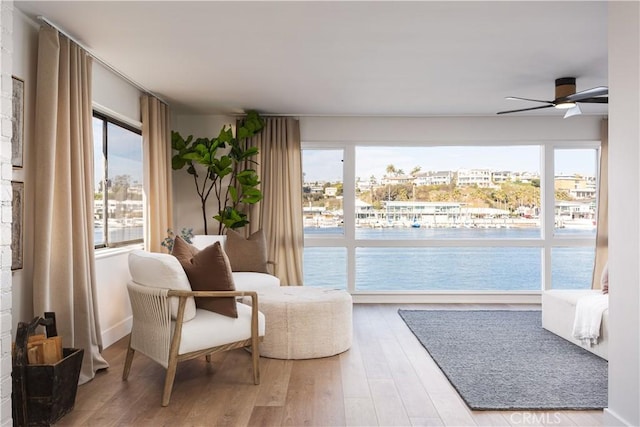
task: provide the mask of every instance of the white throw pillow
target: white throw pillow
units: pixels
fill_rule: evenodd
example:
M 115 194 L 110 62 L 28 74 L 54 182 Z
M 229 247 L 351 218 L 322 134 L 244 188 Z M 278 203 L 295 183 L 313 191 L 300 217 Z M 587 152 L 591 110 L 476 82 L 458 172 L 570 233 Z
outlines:
M 140 285 L 151 287 L 166 289 L 192 291 L 189 281 L 185 272 L 179 261 L 172 255 L 160 253 L 154 253 L 141 250 L 135 250 L 130 253 L 128 258 L 129 266 L 129 270 L 133 281 Z M 185 309 L 184 317 L 183 321 L 188 321 L 192 319 L 196 316 L 196 307 L 194 298 L 188 298 Z M 177 316 L 179 299 L 175 297 L 171 299 L 171 315 L 174 320 Z
M 225 247 L 227 235 L 195 235 L 192 239 L 192 245 L 198 249 L 201 250 L 209 246 L 214 244 L 216 242 L 220 242 L 224 250 Z

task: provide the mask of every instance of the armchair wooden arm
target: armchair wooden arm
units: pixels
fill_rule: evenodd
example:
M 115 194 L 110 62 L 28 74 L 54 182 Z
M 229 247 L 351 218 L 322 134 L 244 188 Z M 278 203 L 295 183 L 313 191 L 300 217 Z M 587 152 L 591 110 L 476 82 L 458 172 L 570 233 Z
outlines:
M 247 296 L 252 297 L 252 302 L 254 297 L 257 299 L 257 293 L 254 291 L 194 291 L 172 290 L 168 290 L 168 296 L 182 297 L 186 298 L 193 297 L 242 297 Z

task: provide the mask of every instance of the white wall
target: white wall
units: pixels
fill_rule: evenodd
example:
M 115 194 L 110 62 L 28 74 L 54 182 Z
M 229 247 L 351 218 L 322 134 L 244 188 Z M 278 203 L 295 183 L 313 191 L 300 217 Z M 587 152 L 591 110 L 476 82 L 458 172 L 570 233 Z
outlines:
M 610 287 L 609 405 L 605 412 L 605 425 L 623 425 L 640 426 L 640 203 L 640 100 L 640 67 L 639 63 L 640 45 L 640 4 L 636 2 L 609 2 L 608 16 L 609 76 L 610 103 L 609 108 L 609 190 L 609 251 Z
M 130 277 L 128 266 L 128 255 L 131 250 L 130 248 L 98 251 L 96 255 L 96 266 L 97 288 L 96 297 L 99 304 L 99 317 L 103 347 L 107 348 L 130 332 L 132 323 L 129 299 L 126 290 L 126 284 Z
M 558 140 L 576 141 L 600 140 L 600 116 L 580 116 L 565 120 L 560 114 L 556 117 L 525 117 L 519 116 L 414 118 L 379 117 L 300 117 L 301 137 L 303 142 L 356 142 L 403 143 L 438 142 L 449 143 L 478 141 L 485 142 Z
M 201 207 L 201 203 L 196 191 L 192 176 L 187 173 L 185 169 L 173 171 L 173 186 L 174 208 L 173 212 L 174 224 L 174 231 L 178 232 L 183 228 L 194 228 L 194 234 L 203 234 L 204 230 Z M 211 138 L 217 136 L 224 125 L 235 127 L 235 118 L 230 116 L 210 115 L 175 115 L 173 119 L 172 130 L 179 132 L 186 139 L 190 134 L 195 138 L 202 137 Z M 208 234 L 217 234 L 218 224 L 212 217 L 217 213 L 213 194 L 209 199 L 207 204 Z

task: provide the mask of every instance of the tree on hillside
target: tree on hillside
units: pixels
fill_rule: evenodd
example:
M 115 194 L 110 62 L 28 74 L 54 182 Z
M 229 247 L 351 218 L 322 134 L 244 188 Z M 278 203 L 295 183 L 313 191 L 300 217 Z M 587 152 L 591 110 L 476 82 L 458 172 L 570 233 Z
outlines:
M 397 195 L 396 200 L 401 201 L 408 201 L 409 199 L 409 193 L 405 187 L 403 186 L 399 186 L 399 188 L 397 190 Z
M 513 210 L 521 206 L 525 206 L 529 207 L 540 206 L 540 189 L 529 184 L 517 183 L 503 183 L 502 188 L 507 195 L 509 207 Z
M 500 188 L 492 191 L 490 195 L 490 196 L 493 201 L 493 207 L 500 208 L 498 209 L 503 209 L 507 208 L 508 196 L 501 186 Z

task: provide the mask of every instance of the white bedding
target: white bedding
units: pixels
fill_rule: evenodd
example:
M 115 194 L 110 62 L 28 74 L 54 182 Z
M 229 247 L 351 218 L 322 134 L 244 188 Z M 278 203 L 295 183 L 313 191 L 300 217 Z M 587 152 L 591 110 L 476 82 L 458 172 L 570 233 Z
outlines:
M 584 347 L 580 341 L 573 337 L 573 328 L 575 317 L 576 306 L 579 299 L 586 295 L 592 295 L 601 294 L 601 290 L 567 290 L 556 289 L 544 291 L 542 295 L 542 326 L 546 329 L 598 356 L 608 360 L 608 309 L 603 312 L 601 321 L 600 334 L 598 340 L 598 344 L 590 347 Z
M 608 294 L 598 294 L 581 296 L 576 303 L 576 307 L 573 328 L 573 337 L 581 342 L 582 346 L 589 347 L 597 344 L 600 337 L 601 324 L 604 311 L 608 308 Z

